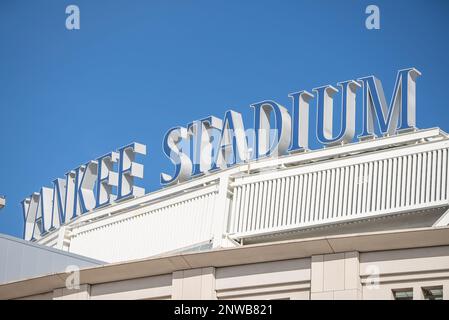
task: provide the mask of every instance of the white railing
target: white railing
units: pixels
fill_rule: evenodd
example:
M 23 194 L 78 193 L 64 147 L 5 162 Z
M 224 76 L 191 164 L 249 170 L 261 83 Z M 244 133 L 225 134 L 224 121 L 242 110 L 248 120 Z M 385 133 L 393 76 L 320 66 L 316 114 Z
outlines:
M 256 233 L 314 226 L 401 212 L 448 205 L 448 145 L 447 141 L 440 141 L 366 155 L 361 155 L 348 158 L 256 175 L 238 178 L 233 185 L 234 197 L 227 231 L 236 238 Z

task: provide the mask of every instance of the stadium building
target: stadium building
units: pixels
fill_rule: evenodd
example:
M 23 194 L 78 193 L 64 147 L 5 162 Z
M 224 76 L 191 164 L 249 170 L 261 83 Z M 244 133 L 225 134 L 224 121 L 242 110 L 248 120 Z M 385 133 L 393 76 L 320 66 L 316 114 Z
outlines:
M 0 286 L 0 298 L 7 299 L 328 299 L 447 299 L 449 295 L 449 209 L 448 166 L 449 137 L 439 128 L 411 132 L 352 144 L 285 156 L 277 159 L 264 159 L 237 166 L 106 207 L 75 219 L 31 244 L 36 250 L 49 247 L 53 251 L 43 255 L 17 255 L 2 239 L 1 245 L 3 282 Z M 67 289 L 65 282 L 68 275 L 63 267 L 70 264 L 80 266 L 80 289 Z M 74 261 L 62 262 L 58 270 L 42 267 L 41 261 L 48 261 L 50 255 L 74 255 Z M 21 274 L 20 269 L 39 268 L 41 273 Z
M 136 155 L 146 153 L 145 145 L 133 143 L 80 166 L 66 174 L 66 179 L 55 179 L 53 188 L 44 187 L 23 201 L 24 240 L 0 236 L 0 299 L 398 299 L 449 299 L 449 136 L 438 128 L 418 130 L 415 125 L 416 88 L 415 79 L 421 74 L 414 67 L 398 71 L 391 104 L 387 107 L 380 81 L 373 76 L 341 82 L 342 98 L 341 133 L 335 137 L 332 128 L 332 95 L 339 90 L 329 85 L 313 89 L 317 96 L 317 138 L 325 147 L 318 150 L 308 150 L 308 107 L 313 95 L 305 91 L 289 94 L 293 101 L 292 118 L 286 108 L 270 100 L 252 105 L 255 112 L 255 157 L 246 157 L 248 148 L 241 115 L 229 110 L 222 121 L 212 116 L 186 126 L 170 129 L 164 139 L 164 152 L 176 167 L 175 176 L 161 175 L 162 189 L 147 194 L 134 184 L 134 179 L 143 178 L 143 166 L 136 162 Z M 363 90 L 363 130 L 355 143 L 355 91 Z M 198 163 L 184 154 L 178 143 L 188 137 L 193 144 Z M 213 149 L 226 160 L 241 159 L 219 167 L 215 161 L 203 163 L 202 156 L 212 157 Z M 274 145 L 268 132 L 272 114 L 277 125 Z M 211 139 L 212 129 L 219 129 L 220 139 Z M 375 118 L 382 134 L 374 135 L 373 128 Z M 218 148 L 203 148 L 212 141 L 219 141 Z M 281 156 L 270 156 L 273 144 Z

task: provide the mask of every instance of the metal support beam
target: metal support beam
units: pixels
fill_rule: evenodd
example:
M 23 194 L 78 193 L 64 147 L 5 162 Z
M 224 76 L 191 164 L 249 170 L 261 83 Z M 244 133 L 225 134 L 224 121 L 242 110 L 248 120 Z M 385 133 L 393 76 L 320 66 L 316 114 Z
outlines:
M 227 222 L 228 217 L 229 213 L 229 202 L 230 202 L 228 194 L 229 182 L 229 175 L 220 175 L 218 197 L 216 201 L 214 212 L 210 213 L 214 215 L 212 227 L 213 227 L 213 247 L 215 248 L 223 246 L 224 237 L 226 232 Z

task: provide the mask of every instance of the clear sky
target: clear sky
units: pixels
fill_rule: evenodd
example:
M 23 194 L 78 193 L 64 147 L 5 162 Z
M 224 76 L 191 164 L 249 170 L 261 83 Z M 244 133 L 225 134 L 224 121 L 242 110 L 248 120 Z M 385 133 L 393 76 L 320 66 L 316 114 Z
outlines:
M 423 73 L 417 81 L 417 124 L 420 129 L 437 126 L 449 132 L 449 115 L 447 99 L 449 8 L 449 1 L 366 1 L 344 0 L 337 1 L 213 0 L 149 0 L 145 1 L 39 0 L 32 1 L 2 0 L 0 4 L 0 193 L 7 197 L 7 205 L 0 213 L 0 232 L 21 237 L 23 222 L 20 201 L 42 186 L 51 186 L 51 182 L 79 165 L 133 141 L 147 144 L 148 155 L 141 160 L 145 165 L 145 179 L 137 183 L 148 191 L 159 189 L 159 172 L 172 173 L 172 165 L 162 152 L 161 143 L 167 129 L 210 115 L 222 117 L 225 111 L 231 108 L 243 114 L 247 127 L 252 127 L 251 103 L 272 99 L 290 108 L 289 93 L 305 89 L 309 91 L 319 86 L 373 74 L 382 80 L 389 102 L 397 70 L 414 66 Z M 65 27 L 65 9 L 70 4 L 78 4 L 81 15 L 81 29 L 68 31 Z M 380 7 L 380 30 L 365 29 L 365 9 L 370 3 Z

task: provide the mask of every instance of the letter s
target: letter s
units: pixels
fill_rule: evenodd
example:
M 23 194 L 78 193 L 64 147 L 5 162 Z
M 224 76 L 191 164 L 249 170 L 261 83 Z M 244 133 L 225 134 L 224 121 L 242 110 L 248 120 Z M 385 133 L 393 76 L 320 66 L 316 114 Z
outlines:
M 182 152 L 182 148 L 178 144 L 183 140 L 188 140 L 188 132 L 186 128 L 182 127 L 174 127 L 169 130 L 166 134 L 163 141 L 163 150 L 164 154 L 168 157 L 175 166 L 175 172 L 173 176 L 163 173 L 161 173 L 160 178 L 161 184 L 166 185 L 174 184 L 180 182 L 187 180 L 190 176 L 192 171 L 192 161 L 187 155 Z

